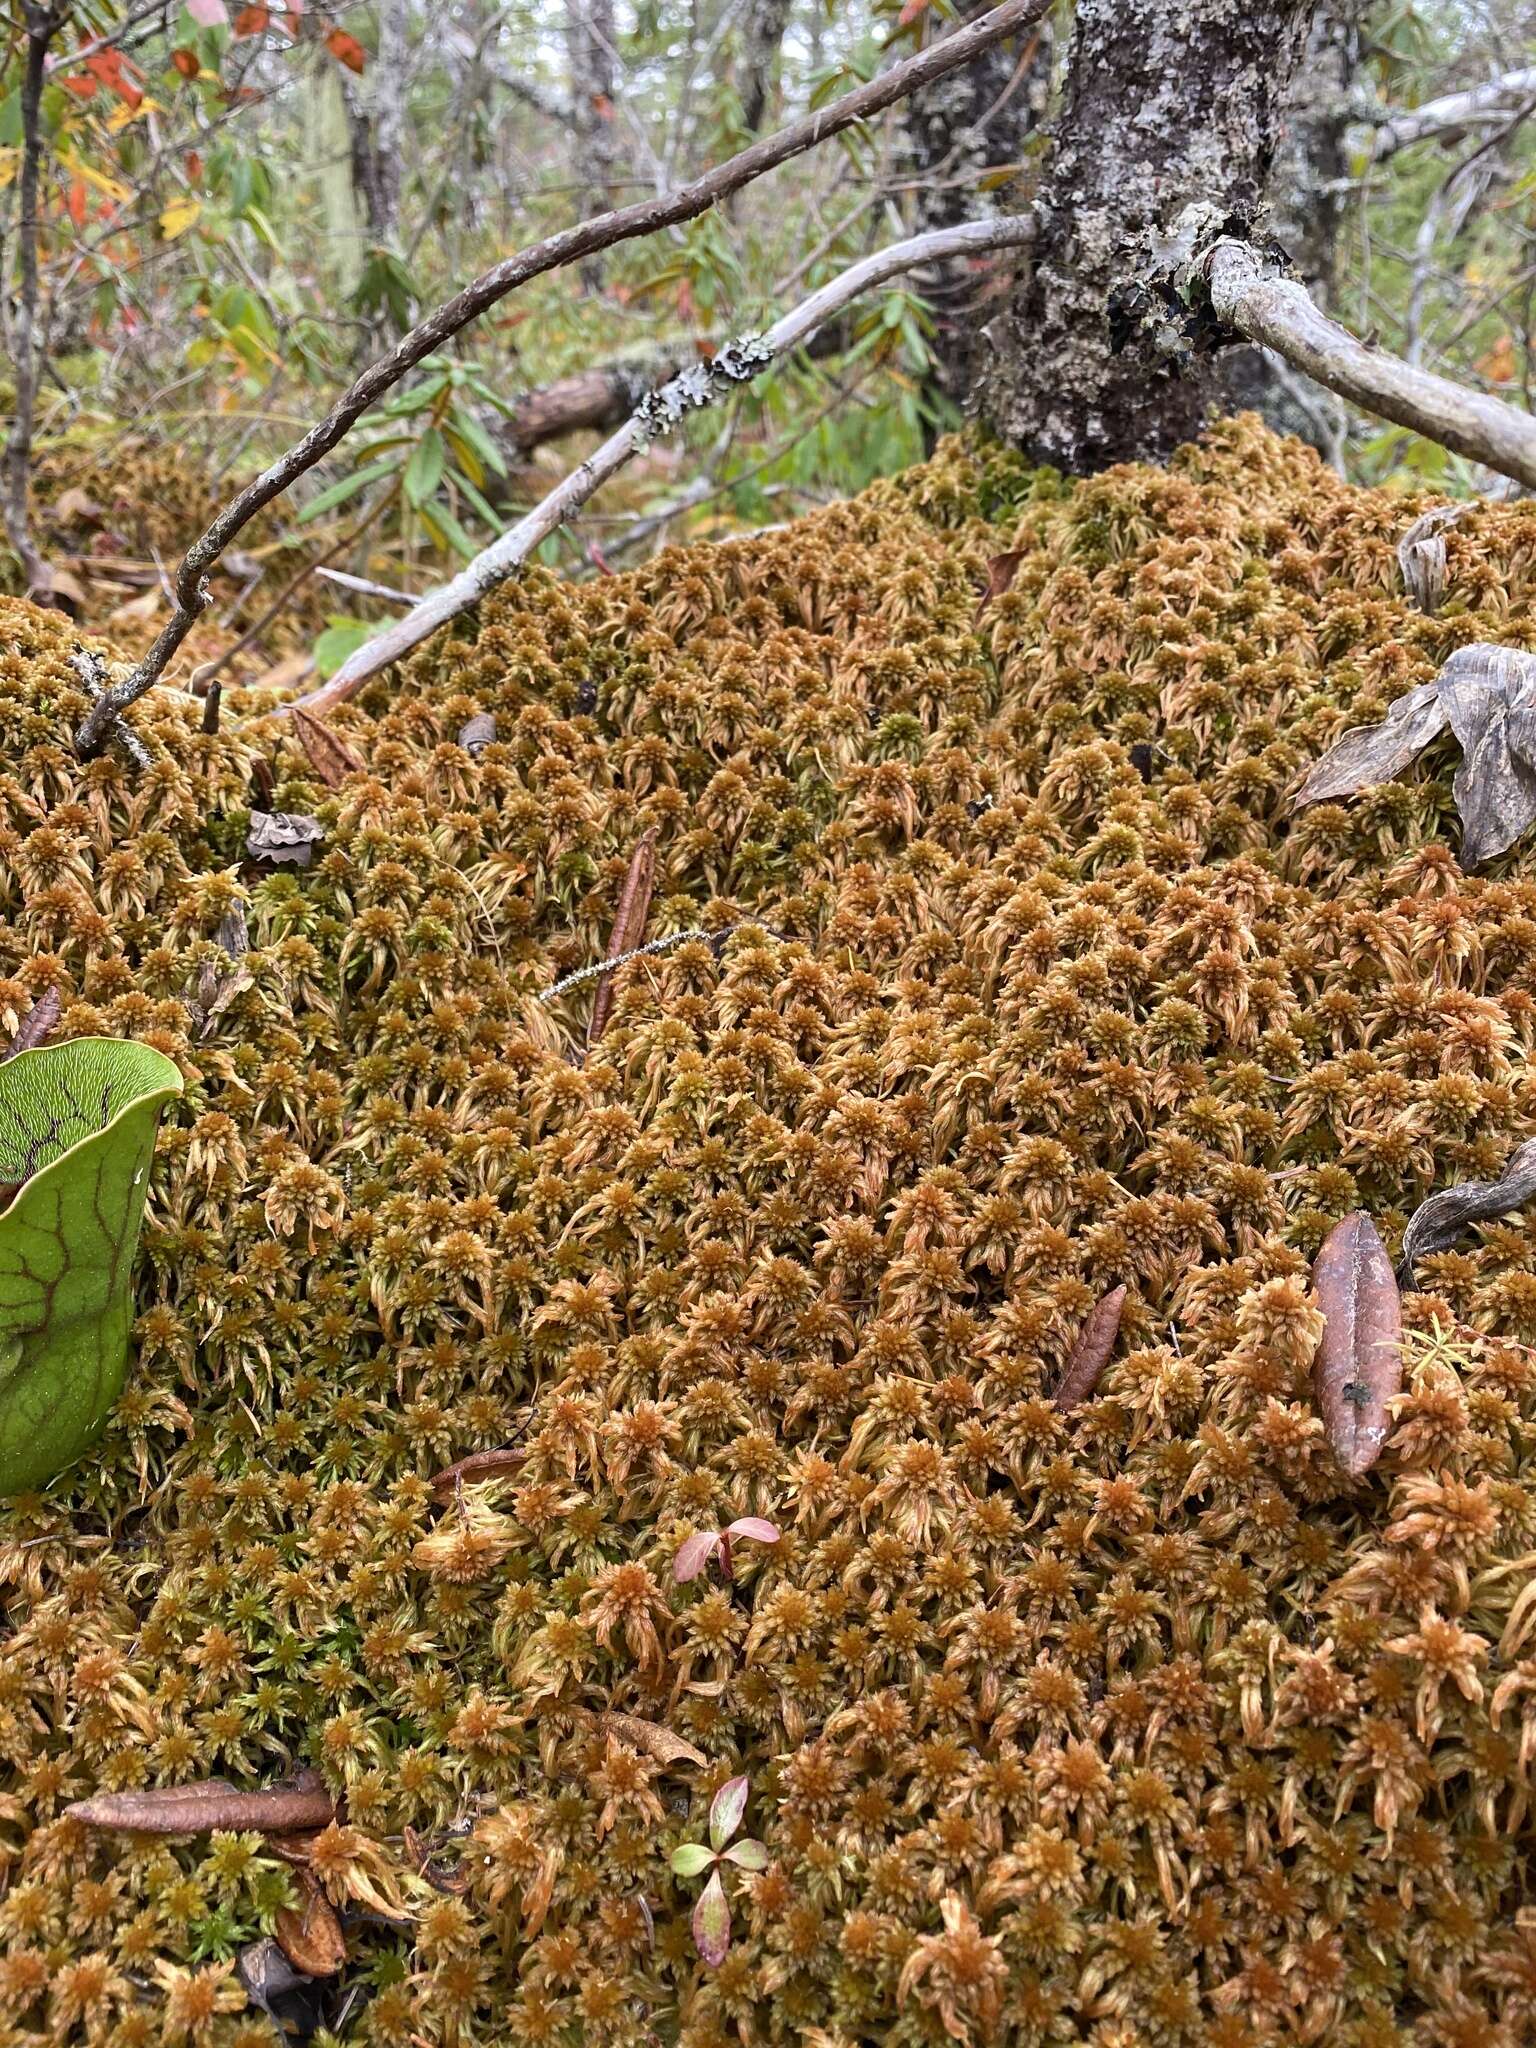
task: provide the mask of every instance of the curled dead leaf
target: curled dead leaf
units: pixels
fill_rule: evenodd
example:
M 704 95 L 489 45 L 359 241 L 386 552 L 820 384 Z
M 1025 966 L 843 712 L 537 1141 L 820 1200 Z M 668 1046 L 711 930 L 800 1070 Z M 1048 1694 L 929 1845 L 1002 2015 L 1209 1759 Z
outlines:
M 1373 1466 L 1385 1442 L 1389 1423 L 1389 1404 L 1401 1389 L 1403 1370 L 1400 1294 L 1384 1244 L 1368 1214 L 1358 1210 L 1342 1220 L 1326 1237 L 1314 1263 L 1313 1282 L 1325 1326 L 1314 1364 L 1315 1391 L 1328 1439 L 1342 1471 L 1356 1478 Z
M 252 810 L 246 844 L 247 858 L 264 865 L 308 868 L 325 836 L 324 827 L 311 815 Z
M 1399 1273 L 1404 1285 L 1413 1286 L 1416 1261 L 1449 1248 L 1469 1225 L 1521 1209 L 1536 1198 L 1536 1139 L 1521 1145 L 1510 1158 L 1502 1175 L 1495 1181 L 1467 1181 L 1428 1197 L 1414 1212 L 1403 1235 Z
M 213 1831 L 253 1831 L 274 1834 L 324 1827 L 337 1819 L 337 1803 L 315 1771 L 303 1771 L 289 1782 L 245 1792 L 217 1778 L 183 1785 L 103 1794 L 69 1805 L 65 1816 L 86 1826 L 128 1832 L 164 1834 L 183 1834 Z
M 274 1919 L 274 1935 L 288 1961 L 307 1977 L 333 1976 L 344 1967 L 347 1957 L 345 1938 L 338 1916 L 311 1873 L 303 1869 L 298 1876 L 306 1898 L 302 1908 L 281 1908 Z
M 355 750 L 320 719 L 295 704 L 289 713 L 295 736 L 320 779 L 331 789 L 339 789 L 349 774 L 363 771 L 365 764 Z
M 668 1728 L 621 1712 L 606 1712 L 595 1716 L 599 1727 L 667 1767 L 681 1762 L 704 1768 L 708 1759 L 694 1746 Z
M 978 623 L 989 607 L 1011 587 L 1024 556 L 1024 550 L 1008 550 L 990 558 L 987 566 L 988 574 L 987 587 L 978 604 L 973 623 Z
M 1417 518 L 1403 534 L 1397 549 L 1397 557 L 1405 588 L 1423 612 L 1432 616 L 1446 593 L 1447 553 L 1444 532 L 1475 508 L 1469 503 L 1436 507 Z
M 1076 1407 L 1093 1392 L 1111 1353 L 1118 1331 L 1127 1295 L 1127 1285 L 1121 1284 L 1103 1296 L 1084 1321 L 1052 1401 L 1059 1412 L 1067 1412 Z

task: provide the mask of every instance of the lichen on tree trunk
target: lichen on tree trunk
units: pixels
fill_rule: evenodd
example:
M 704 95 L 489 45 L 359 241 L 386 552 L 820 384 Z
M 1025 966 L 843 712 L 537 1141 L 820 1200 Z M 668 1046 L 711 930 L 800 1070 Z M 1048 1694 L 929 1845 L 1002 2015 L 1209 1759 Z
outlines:
M 1118 290 L 1143 272 L 1156 236 L 1193 200 L 1206 200 L 1247 215 L 1257 211 L 1279 140 L 1287 89 L 1316 10 L 1316 0 L 1211 0 L 1197 9 L 1184 0 L 1079 0 L 1067 68 L 1068 82 L 1037 204 L 1038 232 L 1027 273 L 987 333 L 978 391 L 983 416 L 1038 461 L 1085 474 L 1127 459 L 1161 459 L 1203 425 L 1209 402 L 1209 377 L 1137 352 L 1116 352 L 1107 311 Z

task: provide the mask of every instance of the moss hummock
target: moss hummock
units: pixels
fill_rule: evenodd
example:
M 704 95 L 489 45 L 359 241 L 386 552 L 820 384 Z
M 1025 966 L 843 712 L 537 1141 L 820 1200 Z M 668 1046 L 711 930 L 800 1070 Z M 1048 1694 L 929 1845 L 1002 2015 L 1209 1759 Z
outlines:
M 967 446 L 788 528 L 575 587 L 533 571 L 335 720 L 369 766 L 329 793 L 276 718 L 202 735 L 198 702 L 162 688 L 139 714 L 156 766 L 74 762 L 67 736 L 83 710 L 63 621 L 13 602 L 0 623 L 0 1025 L 57 986 L 66 1034 L 133 1036 L 177 1061 L 141 1258 L 136 1363 L 98 1454 L 0 1521 L 8 1638 L 0 1646 L 0 2043 L 256 2043 L 273 2037 L 231 1971 L 297 1889 L 296 1866 L 255 1835 L 168 1842 L 90 1832 L 64 1810 L 86 1794 L 219 1775 L 249 1786 L 311 1763 L 345 1799 L 345 1818 L 297 1852 L 346 1917 L 350 1959 L 326 2015 L 381 2045 L 1094 2043 L 1096 2048 L 1481 2048 L 1536 2036 L 1530 1772 L 1536 1748 L 1536 1234 L 1515 1218 L 1422 1263 L 1408 1384 L 1380 1465 L 1352 1484 L 1333 1465 L 1312 1396 L 1309 1260 L 1334 1220 L 1364 1206 L 1390 1243 L 1432 1188 L 1496 1171 L 1536 1126 L 1536 866 L 1525 847 L 1476 878 L 1457 870 L 1449 747 L 1384 789 L 1286 821 L 1284 793 L 1308 761 L 1474 639 L 1536 649 L 1536 506 L 1483 507 L 1448 533 L 1449 599 L 1428 619 L 1401 594 L 1394 545 L 1422 500 L 1347 489 L 1306 451 L 1240 421 L 1160 471 L 1123 468 L 1076 487 Z M 699 1963 L 672 1850 L 703 1839 L 713 1792 L 743 1773 L 768 1868 L 728 1872 L 736 1939 L 718 1970 Z M 626 972 L 605 1035 L 583 1056 L 590 983 L 547 1005 L 540 992 L 602 955 L 633 847 L 654 829 L 658 878 L 647 932 L 711 931 Z M 273 764 L 272 809 L 316 812 L 328 835 L 309 873 L 241 868 L 256 759 Z M 1087 1310 L 1116 1283 L 1129 1290 L 1118 1346 L 1092 1400 L 1064 1416 L 1047 1399 Z M 679 1586 L 672 1564 L 686 1538 L 750 1514 L 784 1532 Z M 516 1441 L 520 1468 L 433 1492 L 450 1461 Z M 252 942 L 236 987 L 214 934 L 239 905 Z M 977 616 L 991 556 L 1021 550 L 1012 586 Z M 489 710 L 500 737 L 474 758 L 456 735 Z

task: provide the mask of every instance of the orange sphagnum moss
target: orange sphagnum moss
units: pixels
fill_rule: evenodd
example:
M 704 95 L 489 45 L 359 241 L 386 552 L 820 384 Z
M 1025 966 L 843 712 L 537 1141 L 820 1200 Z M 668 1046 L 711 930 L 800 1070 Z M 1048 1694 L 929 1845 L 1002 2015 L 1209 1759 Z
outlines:
M 1297 770 L 1472 639 L 1536 649 L 1536 505 L 1484 506 L 1448 533 L 1450 600 L 1426 618 L 1401 594 L 1393 547 L 1419 500 L 1357 491 L 1246 420 L 1172 462 L 1070 485 L 968 444 L 786 529 L 574 587 L 534 570 L 335 722 L 369 765 L 329 793 L 276 720 L 201 734 L 197 702 L 162 688 L 138 714 L 157 765 L 76 764 L 66 741 L 84 708 L 57 617 L 0 606 L 0 1026 L 56 986 L 66 1031 L 134 1034 L 180 1061 L 188 1088 L 162 1133 L 141 1270 L 137 1367 L 98 1456 L 0 1522 L 0 2044 L 253 2046 L 274 2036 L 232 1975 L 234 1956 L 296 1898 L 291 1865 L 256 1835 L 166 1841 L 91 1832 L 64 1811 L 90 1792 L 318 1767 L 346 1806 L 309 1861 L 349 1928 L 348 2038 L 389 2048 L 1091 2043 L 1096 2048 L 1527 2048 L 1536 2038 L 1536 1612 L 1536 1235 L 1509 1220 L 1423 1263 L 1407 1387 L 1381 1464 L 1353 1485 L 1332 1464 L 1309 1387 L 1318 1323 L 1307 1263 L 1333 1220 L 1363 1205 L 1391 1242 L 1431 1188 L 1496 1170 L 1536 1125 L 1536 853 L 1468 878 L 1455 865 L 1450 748 L 1349 805 L 1284 814 Z M 733 1879 L 734 1945 L 717 1971 L 700 1964 L 671 1856 L 741 1773 L 769 1867 Z M 546 1006 L 540 992 L 602 955 L 632 852 L 646 831 L 658 840 L 650 933 L 735 927 L 625 970 L 605 1034 L 582 1060 L 590 983 Z M 274 808 L 316 811 L 328 837 L 309 873 L 241 869 L 255 757 L 275 762 Z M 1062 1415 L 1048 1397 L 1087 1309 L 1119 1281 L 1130 1289 L 1116 1351 L 1089 1401 Z M 251 978 L 203 1032 L 190 1005 L 231 905 L 248 917 Z M 682 1585 L 672 1567 L 686 1537 L 751 1514 L 783 1534 Z M 522 1433 L 523 1465 L 442 1497 L 434 1472 Z M 1023 550 L 1013 586 L 975 619 L 990 555 Z M 484 711 L 500 737 L 473 759 L 455 735 Z M 673 1761 L 641 1724 L 669 1729 L 708 1761 Z

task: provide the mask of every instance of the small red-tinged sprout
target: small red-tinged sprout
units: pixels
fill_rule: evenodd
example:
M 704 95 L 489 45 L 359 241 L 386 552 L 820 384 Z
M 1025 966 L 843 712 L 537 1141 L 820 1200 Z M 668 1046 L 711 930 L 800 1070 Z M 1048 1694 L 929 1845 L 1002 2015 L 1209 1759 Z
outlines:
M 750 1516 L 737 1519 L 730 1524 L 724 1533 L 727 1538 L 734 1539 L 741 1538 L 765 1544 L 775 1544 L 781 1539 L 781 1531 L 776 1525 L 764 1519 Z
M 702 1843 L 682 1844 L 671 1853 L 670 1866 L 675 1875 L 686 1878 L 696 1877 L 715 1864 L 715 1852 Z
M 722 1851 L 740 1824 L 746 1808 L 749 1794 L 749 1778 L 744 1774 L 730 1780 L 717 1791 L 711 1804 L 709 1820 L 710 1843 L 716 1852 Z
M 717 1867 L 696 1904 L 692 1918 L 692 1929 L 697 1950 L 704 1962 L 712 1968 L 718 1967 L 728 1953 L 731 1936 L 730 1912 L 720 1873 Z
M 766 1869 L 770 1860 L 768 1850 L 763 1843 L 754 1839 L 747 1839 L 729 1846 L 722 1853 L 722 1860 L 748 1871 L 759 1872 Z
M 723 1542 L 718 1531 L 702 1531 L 686 1539 L 675 1556 L 674 1575 L 677 1584 L 687 1583 L 699 1575 Z

